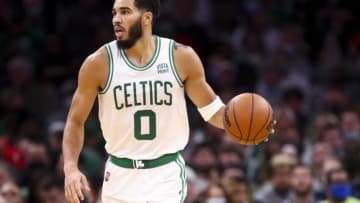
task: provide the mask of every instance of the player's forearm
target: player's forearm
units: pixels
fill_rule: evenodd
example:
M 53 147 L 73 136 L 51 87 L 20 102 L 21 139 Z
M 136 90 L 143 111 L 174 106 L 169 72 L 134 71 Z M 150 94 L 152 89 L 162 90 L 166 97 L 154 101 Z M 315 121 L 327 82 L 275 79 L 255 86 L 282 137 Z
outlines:
M 224 128 L 223 125 L 223 118 L 225 106 L 222 106 L 224 107 L 220 107 L 222 108 L 214 114 L 208 122 L 214 126 L 222 129 Z
M 64 160 L 64 171 L 65 173 L 78 165 L 78 161 L 81 150 L 83 146 L 84 138 L 84 130 L 82 125 L 70 122 L 67 122 L 66 126 L 64 130 L 63 145 L 62 145 Z

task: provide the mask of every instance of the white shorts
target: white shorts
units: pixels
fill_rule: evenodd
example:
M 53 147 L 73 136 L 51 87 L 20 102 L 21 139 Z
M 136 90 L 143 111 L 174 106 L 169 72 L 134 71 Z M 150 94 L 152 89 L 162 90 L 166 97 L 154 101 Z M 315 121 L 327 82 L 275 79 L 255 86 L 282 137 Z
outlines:
M 185 169 L 185 162 L 180 154 L 176 160 L 164 165 L 158 167 L 147 169 L 133 169 L 123 168 L 114 164 L 108 160 L 105 168 L 103 185 L 102 190 L 102 202 L 105 203 L 182 203 L 185 199 L 187 191 Z

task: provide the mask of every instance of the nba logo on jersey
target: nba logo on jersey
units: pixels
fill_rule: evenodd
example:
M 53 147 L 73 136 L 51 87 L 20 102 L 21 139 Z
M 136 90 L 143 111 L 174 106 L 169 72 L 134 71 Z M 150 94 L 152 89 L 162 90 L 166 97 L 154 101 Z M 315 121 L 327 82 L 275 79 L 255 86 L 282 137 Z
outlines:
M 105 182 L 108 182 L 110 177 L 110 172 L 106 172 L 105 177 L 104 178 Z

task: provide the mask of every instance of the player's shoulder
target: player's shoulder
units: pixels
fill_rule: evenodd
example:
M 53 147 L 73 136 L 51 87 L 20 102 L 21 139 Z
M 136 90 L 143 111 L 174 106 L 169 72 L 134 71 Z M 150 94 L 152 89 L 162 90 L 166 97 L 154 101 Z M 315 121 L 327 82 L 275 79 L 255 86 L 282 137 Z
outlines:
M 106 45 L 102 46 L 95 51 L 86 57 L 84 64 L 85 63 L 92 66 L 92 65 L 96 66 L 101 65 L 106 65 L 108 60 L 107 52 L 105 46 Z
M 106 72 L 108 67 L 109 62 L 108 60 L 109 57 L 106 50 L 105 46 L 106 45 L 102 46 L 95 51 L 88 55 L 81 65 L 80 72 L 84 72 L 85 71 L 87 72 L 99 74 L 99 73 Z
M 193 48 L 191 46 L 183 44 L 184 43 L 179 42 L 174 39 L 162 36 L 156 36 L 162 41 L 168 41 L 168 42 L 170 45 L 171 50 L 176 58 L 181 57 L 181 58 L 183 57 L 187 58 L 189 57 L 196 56 L 197 55 Z
M 174 44 L 173 49 L 174 47 L 174 53 L 188 55 L 195 54 L 195 51 L 194 50 L 191 46 L 183 44 L 184 43 L 178 42 L 174 40 Z
M 106 49 L 104 44 L 104 46 L 102 46 L 92 53 L 88 55 L 82 64 L 79 73 L 79 77 L 82 77 L 94 80 L 94 82 L 99 81 L 103 81 L 105 77 L 106 78 L 108 71 L 108 63 L 109 65 L 108 57 Z
M 174 58 L 176 62 L 182 64 L 180 63 L 190 64 L 199 60 L 199 58 L 196 52 L 191 46 L 183 44 L 179 42 L 174 41 L 173 50 L 173 52 Z
M 176 68 L 179 73 L 182 80 L 182 81 L 186 81 L 189 76 L 194 75 L 202 74 L 203 69 L 201 61 L 199 57 L 195 51 L 191 46 L 186 45 L 179 42 L 174 41 L 173 49 L 173 54 Z

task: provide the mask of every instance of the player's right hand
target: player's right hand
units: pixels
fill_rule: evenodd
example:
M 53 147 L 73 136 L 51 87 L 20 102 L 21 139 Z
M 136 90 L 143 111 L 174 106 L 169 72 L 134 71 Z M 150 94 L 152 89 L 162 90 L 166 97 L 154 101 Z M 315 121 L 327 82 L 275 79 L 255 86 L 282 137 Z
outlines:
M 80 203 L 80 199 L 81 201 L 85 199 L 84 190 L 88 192 L 90 191 L 90 188 L 87 180 L 84 174 L 79 171 L 79 169 L 75 168 L 66 172 L 65 173 L 65 187 L 64 185 L 66 199 L 71 203 Z
M 273 119 L 268 126 L 269 127 L 267 127 L 270 133 L 270 135 L 275 133 L 275 127 L 277 123 L 277 120 Z M 268 142 L 269 138 L 267 137 L 264 141 L 264 142 Z

